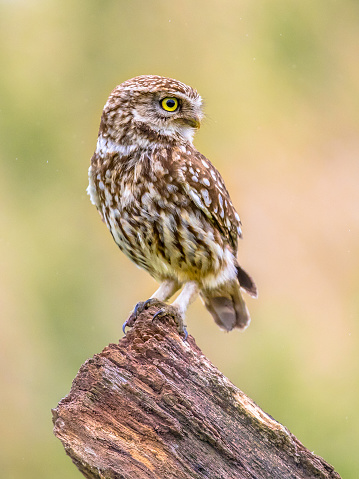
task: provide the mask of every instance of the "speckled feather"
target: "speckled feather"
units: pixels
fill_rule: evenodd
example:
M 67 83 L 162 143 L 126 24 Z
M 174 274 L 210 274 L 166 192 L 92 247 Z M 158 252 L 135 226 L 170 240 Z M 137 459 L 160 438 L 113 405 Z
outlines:
M 158 280 L 164 280 L 173 268 L 179 269 L 178 273 L 171 272 L 182 281 L 190 278 L 200 281 L 205 272 L 216 271 L 224 265 L 217 244 L 223 251 L 227 245 L 235 255 L 237 248 L 237 237 L 241 234 L 239 217 L 235 211 L 220 175 L 210 162 L 192 147 L 188 145 L 186 150 L 180 147 L 164 147 L 154 148 L 150 154 L 142 153 L 137 157 L 135 153 L 125 161 L 117 154 L 108 154 L 104 157 L 95 154 L 92 161 L 92 169 L 96 171 L 95 181 L 99 208 L 106 223 L 119 247 L 134 261 L 148 271 Z M 164 266 L 157 269 L 153 263 L 153 255 L 159 255 Z

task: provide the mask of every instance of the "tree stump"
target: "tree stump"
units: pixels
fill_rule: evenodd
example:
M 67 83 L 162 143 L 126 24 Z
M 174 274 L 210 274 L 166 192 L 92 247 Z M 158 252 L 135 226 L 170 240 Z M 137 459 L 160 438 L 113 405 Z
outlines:
M 151 479 L 155 478 L 178 479 L 253 479 L 340 478 L 333 468 L 321 458 L 311 453 L 286 428 L 268 415 L 218 371 L 202 353 L 191 336 L 186 341 L 179 335 L 172 318 L 164 318 L 152 322 L 152 318 L 157 309 L 152 307 L 140 314 L 133 327 L 117 344 L 111 344 L 83 364 L 73 382 L 69 395 L 63 399 L 53 411 L 54 433 L 62 442 L 66 452 L 85 477 L 108 479 Z

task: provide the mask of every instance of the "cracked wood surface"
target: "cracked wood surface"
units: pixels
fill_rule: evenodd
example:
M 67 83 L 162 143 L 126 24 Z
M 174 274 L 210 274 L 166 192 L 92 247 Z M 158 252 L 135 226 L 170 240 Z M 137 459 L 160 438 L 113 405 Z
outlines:
M 287 429 L 264 412 L 249 398 L 216 369 L 202 353 L 191 336 L 185 341 L 180 337 L 172 320 L 166 318 L 154 322 L 150 321 L 157 308 L 151 308 L 141 314 L 130 331 L 116 344 L 111 344 L 83 364 L 73 382 L 69 395 L 63 399 L 53 411 L 54 433 L 62 442 L 66 452 L 86 478 L 137 479 L 163 478 L 170 479 L 235 479 L 341 478 L 330 465 L 304 447 Z

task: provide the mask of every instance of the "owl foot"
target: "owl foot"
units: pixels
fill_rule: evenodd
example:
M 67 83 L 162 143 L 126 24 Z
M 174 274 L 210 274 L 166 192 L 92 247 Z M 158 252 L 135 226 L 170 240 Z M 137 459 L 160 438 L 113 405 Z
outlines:
M 150 306 L 159 305 L 157 306 L 162 305 L 162 302 L 155 298 L 149 298 L 149 299 L 143 302 L 138 302 L 135 307 L 134 311 L 134 315 L 137 320 L 138 315 L 149 308 Z
M 122 329 L 123 332 L 126 336 L 126 327 L 132 327 L 134 323 L 139 315 L 140 314 L 151 306 L 158 305 L 156 306 L 161 306 L 164 304 L 155 298 L 149 298 L 148 300 L 140 302 L 137 303 L 132 314 L 130 316 L 123 324 Z
M 178 330 L 180 334 L 184 334 L 184 341 L 186 341 L 188 336 L 188 333 L 185 326 L 183 319 L 178 310 L 178 309 L 170 305 L 166 305 L 163 307 L 153 316 L 152 321 L 157 320 L 155 319 L 163 318 L 167 316 L 169 316 L 173 318 L 177 326 Z
M 155 298 L 151 298 L 147 300 L 142 302 L 138 302 L 135 307 L 133 312 L 127 320 L 123 323 L 122 330 L 125 336 L 126 334 L 126 327 L 132 327 L 138 316 L 140 314 L 147 309 L 152 306 L 158 306 L 162 308 L 153 315 L 152 321 L 169 316 L 173 318 L 177 326 L 179 333 L 184 335 L 184 341 L 187 341 L 188 334 L 182 317 L 176 308 L 170 305 L 167 305 Z

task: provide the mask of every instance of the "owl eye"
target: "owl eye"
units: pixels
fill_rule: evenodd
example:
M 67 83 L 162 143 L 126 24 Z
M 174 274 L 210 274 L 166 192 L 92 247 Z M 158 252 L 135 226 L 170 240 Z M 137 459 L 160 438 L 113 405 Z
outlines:
M 160 101 L 161 106 L 165 111 L 172 112 L 176 111 L 179 107 L 179 103 L 177 99 L 173 97 L 167 97 Z

